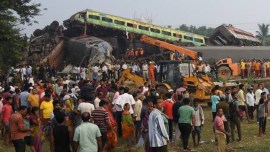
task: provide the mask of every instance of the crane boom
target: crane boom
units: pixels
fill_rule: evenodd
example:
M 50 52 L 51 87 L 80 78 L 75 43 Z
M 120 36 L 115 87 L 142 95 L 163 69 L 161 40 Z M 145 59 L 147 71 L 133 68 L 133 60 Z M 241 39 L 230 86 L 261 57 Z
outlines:
M 186 48 L 175 45 L 162 41 L 158 40 L 154 38 L 149 37 L 145 35 L 143 35 L 140 39 L 141 42 L 157 46 L 168 50 L 172 52 L 173 53 L 177 52 L 185 55 L 188 56 L 194 60 L 198 60 L 199 57 L 197 52 L 192 50 L 186 49 Z

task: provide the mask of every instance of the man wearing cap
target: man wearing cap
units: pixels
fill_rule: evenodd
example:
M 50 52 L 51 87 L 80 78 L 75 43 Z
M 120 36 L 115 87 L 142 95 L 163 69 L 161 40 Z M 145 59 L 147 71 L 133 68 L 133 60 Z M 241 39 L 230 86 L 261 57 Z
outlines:
M 220 101 L 216 106 L 217 108 L 215 109 L 221 109 L 223 110 L 224 118 L 223 120 L 224 126 L 225 131 L 228 132 L 230 131 L 229 126 L 228 120 L 229 116 L 229 105 L 226 101 L 226 97 L 223 93 L 221 96 L 220 94 Z M 229 137 L 230 136 L 226 135 L 227 143 L 227 145 L 230 141 Z

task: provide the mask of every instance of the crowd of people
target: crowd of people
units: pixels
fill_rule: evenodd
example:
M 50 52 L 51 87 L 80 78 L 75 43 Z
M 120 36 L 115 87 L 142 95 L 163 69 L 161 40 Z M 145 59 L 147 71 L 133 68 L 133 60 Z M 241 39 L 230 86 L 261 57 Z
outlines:
M 255 121 L 259 124 L 258 131 L 258 138 L 265 134 L 266 125 L 268 114 L 268 102 L 270 99 L 269 90 L 262 84 L 246 86 L 243 83 L 238 86 L 234 86 L 231 88 L 226 88 L 224 93 L 217 87 L 213 90 L 211 98 L 211 107 L 214 124 L 215 133 L 216 135 L 216 139 L 219 145 L 219 151 L 225 151 L 226 144 L 236 141 L 235 138 L 235 129 L 237 129 L 238 138 L 237 141 L 241 141 L 242 140 L 242 136 L 241 123 L 245 114 L 248 123 Z M 253 115 L 256 110 L 256 116 Z
M 270 60 L 259 60 L 255 59 L 249 60 L 243 60 L 243 59 L 240 61 L 241 73 L 242 78 L 253 77 L 251 76 L 258 78 L 263 78 L 270 77 Z
M 201 142 L 201 131 L 205 121 L 204 112 L 199 103 L 199 99 L 191 99 L 186 87 L 182 86 L 175 90 L 170 90 L 165 94 L 159 94 L 152 83 L 155 81 L 155 71 L 151 71 L 151 67 L 155 69 L 154 63 L 149 64 L 145 63 L 140 66 L 135 63 L 131 65 L 124 64 L 121 66 L 116 64 L 109 68 L 105 64 L 101 66 L 94 65 L 92 68 L 92 75 L 90 81 L 85 74 L 75 77 L 60 77 L 51 72 L 48 77 L 41 76 L 40 70 L 33 72 L 31 66 L 24 67 L 19 71 L 21 75 L 19 83 L 15 83 L 11 73 L 7 80 L 2 82 L 0 86 L 0 96 L 1 132 L 4 139 L 4 144 L 9 145 L 13 143 L 16 152 L 24 152 L 28 145 L 33 152 L 41 152 L 43 148 L 43 143 L 49 140 L 50 146 L 50 151 L 54 152 L 85 151 L 114 151 L 116 146 L 123 146 L 126 151 L 131 151 L 133 146 L 141 148 L 143 144 L 146 152 L 167 152 L 169 143 L 175 144 L 181 141 L 183 146 L 183 151 L 190 151 L 188 143 L 191 134 L 194 146 L 198 146 Z M 235 142 L 235 128 L 237 129 L 238 135 L 238 141 L 242 141 L 241 130 L 241 121 L 243 121 L 243 116 L 246 115 L 248 121 L 256 119 L 259 124 L 259 137 L 265 133 L 266 119 L 268 112 L 268 104 L 267 97 L 269 92 L 262 83 L 257 86 L 245 86 L 241 83 L 238 87 L 226 88 L 224 94 L 217 86 L 213 89 L 211 99 L 211 107 L 213 118 L 214 133 L 219 146 L 219 151 L 225 151 L 226 143 Z M 118 82 L 122 71 L 130 67 L 134 73 L 139 72 L 150 81 L 139 88 L 129 88 Z M 49 68 L 44 68 L 44 74 L 49 71 L 54 71 Z M 121 70 L 110 70 L 112 67 L 116 67 Z M 252 114 L 256 111 L 256 117 Z

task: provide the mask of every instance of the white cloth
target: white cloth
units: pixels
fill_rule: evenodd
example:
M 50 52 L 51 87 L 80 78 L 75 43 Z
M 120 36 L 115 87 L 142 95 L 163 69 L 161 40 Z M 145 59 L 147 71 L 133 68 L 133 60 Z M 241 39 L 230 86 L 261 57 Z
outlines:
M 77 110 L 78 110 L 82 113 L 81 114 L 85 112 L 89 112 L 91 116 L 92 111 L 95 109 L 93 104 L 85 102 L 81 102 L 83 103 L 80 103 Z
M 143 72 L 144 71 L 148 71 L 148 65 L 147 64 L 143 64 L 142 67 Z
M 248 92 L 246 95 L 246 100 L 248 105 L 250 106 L 254 106 L 255 102 L 254 93 L 252 92 L 253 93 Z
M 135 104 L 134 111 L 135 120 L 138 121 L 142 120 L 141 119 L 140 117 L 141 117 L 142 101 L 141 100 L 137 100 Z
M 92 69 L 92 70 L 94 73 L 98 73 L 99 69 L 97 66 L 94 66 Z
M 127 69 L 127 64 L 123 64 L 122 67 L 123 70 Z
M 107 66 L 103 66 L 102 68 L 102 72 L 106 72 L 106 74 L 108 70 Z
M 96 109 L 97 108 L 99 107 L 99 102 L 100 104 L 101 98 L 100 100 L 97 96 L 94 101 L 94 105 Z
M 203 110 L 201 106 L 196 107 L 198 108 L 194 108 L 195 114 L 195 122 L 194 126 L 202 126 L 200 125 L 204 124 L 204 115 Z
M 261 97 L 262 90 L 261 89 L 257 89 L 255 92 L 255 104 L 258 105 L 259 103 L 259 101 Z
M 127 93 L 123 93 L 125 94 L 120 95 L 117 99 L 115 103 L 115 104 L 119 106 L 116 106 L 116 110 L 119 111 L 123 111 L 124 105 L 127 103 L 129 103 L 130 107 L 130 111 L 129 109 L 130 114 L 133 114 L 134 112 L 133 107 L 132 109 L 132 105 L 136 104 L 135 103 L 135 101 L 133 97 L 133 96 Z

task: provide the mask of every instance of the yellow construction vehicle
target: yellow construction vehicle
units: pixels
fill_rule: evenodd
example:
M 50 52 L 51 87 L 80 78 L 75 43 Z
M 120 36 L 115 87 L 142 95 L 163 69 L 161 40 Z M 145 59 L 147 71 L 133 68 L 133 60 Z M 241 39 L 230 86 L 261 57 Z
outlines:
M 126 69 L 122 72 L 121 78 L 118 80 L 122 83 L 127 80 L 133 81 L 136 86 L 138 87 L 143 86 L 145 82 L 146 82 L 144 78 L 134 73 L 132 73 L 130 68 Z
M 189 61 L 189 63 L 184 63 L 179 61 L 173 60 L 166 60 L 162 61 L 156 62 L 159 67 L 159 72 L 157 77 L 157 81 L 159 82 L 156 87 L 159 93 L 160 92 L 165 93 L 170 89 L 174 89 L 174 90 L 180 87 L 181 85 L 186 87 L 186 88 L 189 92 L 190 93 L 192 98 L 197 98 L 201 100 L 209 100 L 210 98 L 212 88 L 216 85 L 209 79 L 208 75 L 198 75 L 192 72 L 191 63 L 193 61 Z M 189 73 L 183 75 L 182 73 Z
M 157 92 L 162 96 L 167 93 L 170 89 L 174 90 L 178 88 L 182 85 L 185 86 L 190 93 L 192 98 L 197 98 L 201 100 L 208 100 L 210 99 L 211 91 L 214 86 L 214 84 L 207 75 L 197 75 L 192 73 L 190 68 L 191 66 L 190 62 L 186 63 L 174 60 L 163 60 L 158 62 L 157 61 L 158 70 L 159 68 L 158 73 L 156 79 L 157 80 L 156 87 Z M 125 69 L 120 79 L 122 83 L 128 79 L 132 81 L 136 84 L 137 87 L 143 86 L 144 82 L 146 82 L 144 78 L 136 74 L 132 73 L 131 74 L 131 69 Z M 187 75 L 183 76 L 182 73 L 188 73 Z

